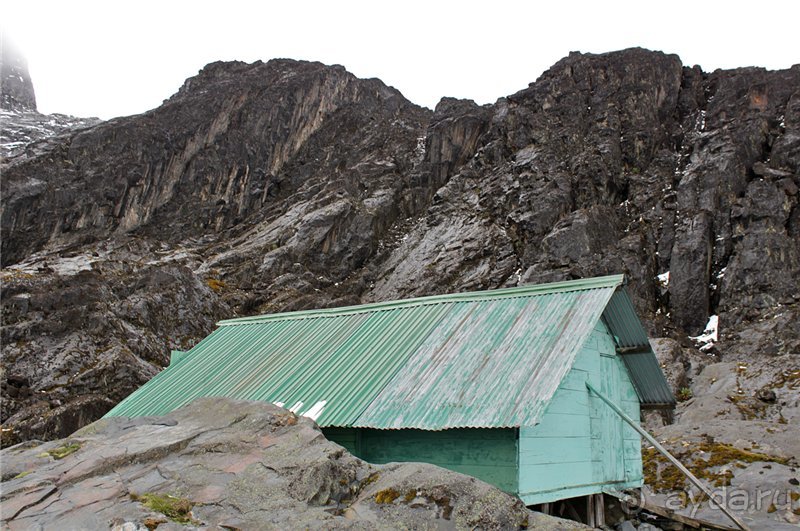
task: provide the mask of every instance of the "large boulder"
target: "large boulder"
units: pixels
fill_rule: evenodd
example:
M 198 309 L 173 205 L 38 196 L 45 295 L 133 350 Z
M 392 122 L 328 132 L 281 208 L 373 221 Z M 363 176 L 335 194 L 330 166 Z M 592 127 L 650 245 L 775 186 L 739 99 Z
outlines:
M 164 417 L 101 419 L 63 440 L 46 443 L 31 442 L 2 450 L 3 473 L 0 497 L 3 505 L 2 522 L 5 529 L 55 528 L 136 530 L 199 527 L 234 529 L 398 529 L 523 529 L 577 529 L 585 526 L 530 512 L 520 500 L 478 480 L 428 464 L 412 463 L 375 466 L 358 459 L 339 446 L 326 440 L 313 421 L 269 404 L 216 398 L 201 398 Z

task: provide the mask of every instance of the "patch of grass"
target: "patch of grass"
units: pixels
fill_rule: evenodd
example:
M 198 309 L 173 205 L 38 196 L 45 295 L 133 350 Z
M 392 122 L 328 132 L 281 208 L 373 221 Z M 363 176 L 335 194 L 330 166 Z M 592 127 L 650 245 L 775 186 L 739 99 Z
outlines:
M 132 500 L 137 501 L 146 507 L 154 511 L 162 514 L 172 520 L 179 523 L 186 524 L 193 523 L 194 521 L 191 516 L 191 511 L 194 505 L 194 503 L 187 499 L 167 494 L 147 493 L 140 495 L 131 492 L 130 496 Z
M 29 471 L 24 471 L 18 474 L 11 479 L 18 479 L 23 478 L 32 473 L 33 471 L 31 470 L 27 470 Z
M 417 496 L 417 489 L 413 489 L 408 491 L 405 495 L 404 500 L 407 504 L 414 500 Z
M 676 396 L 677 401 L 686 401 L 692 398 L 693 396 L 691 389 L 687 387 L 683 387 L 677 391 Z
M 394 489 L 390 488 L 379 491 L 375 496 L 376 503 L 381 504 L 386 504 L 393 503 L 396 498 L 400 497 L 400 493 Z

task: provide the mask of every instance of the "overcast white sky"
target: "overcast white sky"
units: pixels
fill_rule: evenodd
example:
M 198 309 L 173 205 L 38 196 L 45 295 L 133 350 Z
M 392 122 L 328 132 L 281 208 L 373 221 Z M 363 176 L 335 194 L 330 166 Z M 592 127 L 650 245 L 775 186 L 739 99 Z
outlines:
M 447 2 L 407 0 L 394 2 L 368 1 L 175 1 L 7 0 L 0 7 L 0 24 L 28 59 L 40 111 L 106 118 L 139 113 L 158 106 L 204 65 L 215 60 L 266 60 L 280 56 L 342 65 L 360 77 L 377 77 L 400 90 L 410 101 L 433 108 L 441 96 L 469 98 L 485 104 L 523 88 L 571 50 L 598 53 L 636 46 L 678 54 L 686 65 L 700 64 L 706 70 L 755 65 L 777 70 L 800 62 L 800 38 L 796 30 L 800 14 L 800 1 L 769 2 L 705 1 L 521 1 Z

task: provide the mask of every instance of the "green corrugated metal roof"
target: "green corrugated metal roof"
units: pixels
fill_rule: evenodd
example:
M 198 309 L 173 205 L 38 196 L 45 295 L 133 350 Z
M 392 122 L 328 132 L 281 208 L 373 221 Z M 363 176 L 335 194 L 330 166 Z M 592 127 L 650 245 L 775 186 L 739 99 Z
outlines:
M 491 290 L 438 295 L 344 307 L 290 312 L 232 319 L 220 321 L 217 325 L 224 326 L 239 325 L 279 320 L 323 317 L 401 308 L 445 302 L 474 302 L 482 300 L 494 300 L 537 295 L 546 295 L 554 293 L 565 293 L 597 288 L 616 288 L 625 282 L 624 275 L 612 275 L 575 280 Z
M 217 396 L 273 402 L 316 419 L 321 426 L 440 429 L 458 427 L 506 427 L 534 424 L 623 279 L 622 275 L 507 289 L 429 297 L 342 308 L 287 313 L 222 321 L 218 329 L 192 349 L 177 364 L 166 369 L 110 411 L 107 416 L 139 416 L 165 414 L 201 396 Z
M 603 319 L 615 337 L 615 341 L 631 377 L 632 382 L 643 407 L 654 408 L 673 407 L 676 403 L 675 398 L 658 364 L 657 358 L 651 348 L 647 334 L 638 317 L 631 301 L 623 289 L 614 294 L 605 309 L 603 315 Z
M 578 351 L 588 338 L 615 286 L 505 300 L 492 300 L 458 305 L 409 358 L 398 373 L 360 416 L 355 425 L 362 427 L 440 429 L 450 427 L 508 427 L 534 424 L 570 368 Z
M 657 358 L 651 350 L 639 352 L 632 352 L 620 355 L 628 371 L 637 394 L 643 407 L 648 408 L 654 408 L 673 407 L 677 402 L 658 364 Z
M 623 290 L 615 293 L 604 310 L 603 317 L 606 323 L 613 332 L 616 340 L 617 346 L 624 349 L 630 349 L 638 347 L 649 349 L 649 342 L 647 334 L 628 296 Z

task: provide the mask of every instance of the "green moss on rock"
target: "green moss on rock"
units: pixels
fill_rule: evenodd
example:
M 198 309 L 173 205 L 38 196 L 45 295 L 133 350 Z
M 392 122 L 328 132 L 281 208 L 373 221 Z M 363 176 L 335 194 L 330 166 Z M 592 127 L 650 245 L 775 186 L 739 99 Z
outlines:
M 720 443 L 710 440 L 689 446 L 684 449 L 673 454 L 680 461 L 696 476 L 716 487 L 730 486 L 733 473 L 730 469 L 719 469 L 728 465 L 741 468 L 744 463 L 763 462 L 773 462 L 781 464 L 788 464 L 788 459 L 757 452 L 740 449 L 730 445 Z M 642 453 L 644 478 L 647 485 L 657 492 L 683 490 L 687 485 L 688 479 L 661 454 L 654 448 L 646 448 Z
M 78 451 L 81 447 L 81 443 L 70 443 L 48 451 L 39 455 L 52 457 L 55 459 L 59 460 L 64 458 Z
M 131 492 L 131 499 L 139 502 L 146 507 L 167 517 L 176 522 L 184 524 L 192 523 L 191 511 L 194 505 L 190 500 L 180 497 L 167 494 L 147 493 L 140 495 Z

